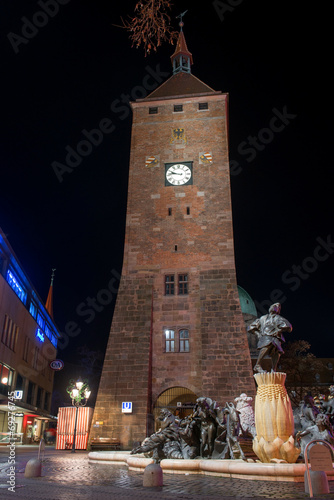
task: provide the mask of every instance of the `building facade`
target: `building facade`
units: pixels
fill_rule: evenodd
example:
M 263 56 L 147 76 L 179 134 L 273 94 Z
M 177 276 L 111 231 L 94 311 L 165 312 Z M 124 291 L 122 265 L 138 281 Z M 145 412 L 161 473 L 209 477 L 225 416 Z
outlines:
M 176 49 L 172 57 L 173 75 L 147 97 L 132 103 L 133 115 L 125 244 L 122 275 L 91 430 L 91 437 L 104 436 L 118 438 L 126 449 L 154 430 L 154 419 L 161 408 L 167 407 L 182 417 L 190 412 L 197 398 L 201 396 L 210 397 L 222 405 L 244 392 L 254 396 L 255 388 L 245 326 L 239 302 L 235 269 L 228 153 L 228 94 L 214 90 L 191 74 L 192 56 L 189 52 L 181 29 Z
M 11 437 L 8 427 L 8 423 L 15 425 L 15 431 L 11 428 L 17 442 L 29 444 L 38 441 L 47 426 L 56 420 L 50 414 L 54 372 L 48 364 L 56 358 L 59 333 L 52 318 L 52 314 L 50 292 L 46 308 L 29 280 L 2 230 L 0 230 L 0 405 L 0 444 L 8 443 Z

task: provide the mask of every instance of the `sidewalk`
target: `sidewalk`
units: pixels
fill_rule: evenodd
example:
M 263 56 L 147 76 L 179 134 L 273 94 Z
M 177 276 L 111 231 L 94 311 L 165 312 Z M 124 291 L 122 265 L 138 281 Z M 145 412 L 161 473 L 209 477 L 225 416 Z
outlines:
M 37 458 L 38 446 L 21 447 L 17 445 L 16 452 L 15 477 L 15 494 L 8 490 L 7 481 L 9 477 L 8 451 L 0 447 L 0 499 L 7 500 L 15 498 L 25 500 L 108 500 L 112 499 L 123 500 L 149 499 L 170 500 L 207 500 L 212 499 L 231 500 L 252 498 L 254 500 L 277 499 L 291 499 L 300 500 L 309 498 L 308 494 L 304 493 L 304 483 L 257 481 L 224 478 L 215 476 L 164 474 L 164 486 L 160 488 L 143 488 L 143 476 L 141 472 L 129 471 L 126 465 L 88 464 L 88 453 L 84 451 L 79 451 L 73 454 L 69 451 L 55 450 L 51 447 L 46 447 L 42 470 L 42 477 L 36 478 L 24 478 L 24 472 L 27 461 L 32 458 Z M 331 493 L 321 496 L 315 496 L 317 500 L 323 499 L 334 500 L 334 482 L 329 482 Z

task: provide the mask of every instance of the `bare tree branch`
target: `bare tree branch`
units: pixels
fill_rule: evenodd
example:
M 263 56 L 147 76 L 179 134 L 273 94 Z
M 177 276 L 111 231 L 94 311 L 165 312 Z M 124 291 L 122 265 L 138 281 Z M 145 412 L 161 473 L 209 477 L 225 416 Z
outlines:
M 123 27 L 130 32 L 130 38 L 132 45 L 138 48 L 142 45 L 147 56 L 152 50 L 156 51 L 161 44 L 166 41 L 172 44 L 179 34 L 171 28 L 170 17 L 167 13 L 172 4 L 169 0 L 142 0 L 137 3 L 134 10 L 136 15 L 125 21 L 122 19 Z

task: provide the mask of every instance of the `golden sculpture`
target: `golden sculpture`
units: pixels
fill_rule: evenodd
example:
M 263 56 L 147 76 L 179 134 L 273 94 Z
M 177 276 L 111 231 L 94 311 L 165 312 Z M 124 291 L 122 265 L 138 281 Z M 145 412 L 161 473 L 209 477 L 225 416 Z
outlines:
M 265 372 L 256 374 L 254 376 L 258 386 L 257 393 L 255 400 L 255 414 L 256 436 L 253 441 L 253 450 L 262 462 L 269 462 L 273 459 L 280 459 L 290 463 L 295 463 L 300 453 L 300 449 L 295 447 L 293 433 L 294 435 L 294 421 L 291 403 L 285 387 L 286 374 L 278 372 Z

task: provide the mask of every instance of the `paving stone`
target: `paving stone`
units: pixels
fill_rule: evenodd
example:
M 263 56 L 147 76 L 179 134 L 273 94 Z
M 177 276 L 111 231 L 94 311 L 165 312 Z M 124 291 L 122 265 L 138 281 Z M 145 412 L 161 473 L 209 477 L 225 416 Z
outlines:
M 252 500 L 281 499 L 307 500 L 310 496 L 304 492 L 304 483 L 298 483 L 266 481 L 254 481 L 239 479 L 233 479 L 215 476 L 168 474 L 164 473 L 162 487 L 147 488 L 143 486 L 143 472 L 129 471 L 126 465 L 96 464 L 89 464 L 87 452 L 79 452 L 72 454 L 67 451 L 46 450 L 45 456 L 42 462 L 42 476 L 37 478 L 24 478 L 25 464 L 32 458 L 37 458 L 37 452 L 20 452 L 18 447 L 15 468 L 15 496 L 9 491 L 6 483 L 10 466 L 5 451 L 0 449 L 0 500 L 7 500 L 15 498 L 25 500 L 108 500 L 112 499 L 123 500 L 151 499 L 168 500 L 210 500 L 214 499 L 229 500 L 254 499 Z M 317 500 L 334 500 L 334 482 L 330 482 L 330 493 L 325 495 L 316 497 Z

